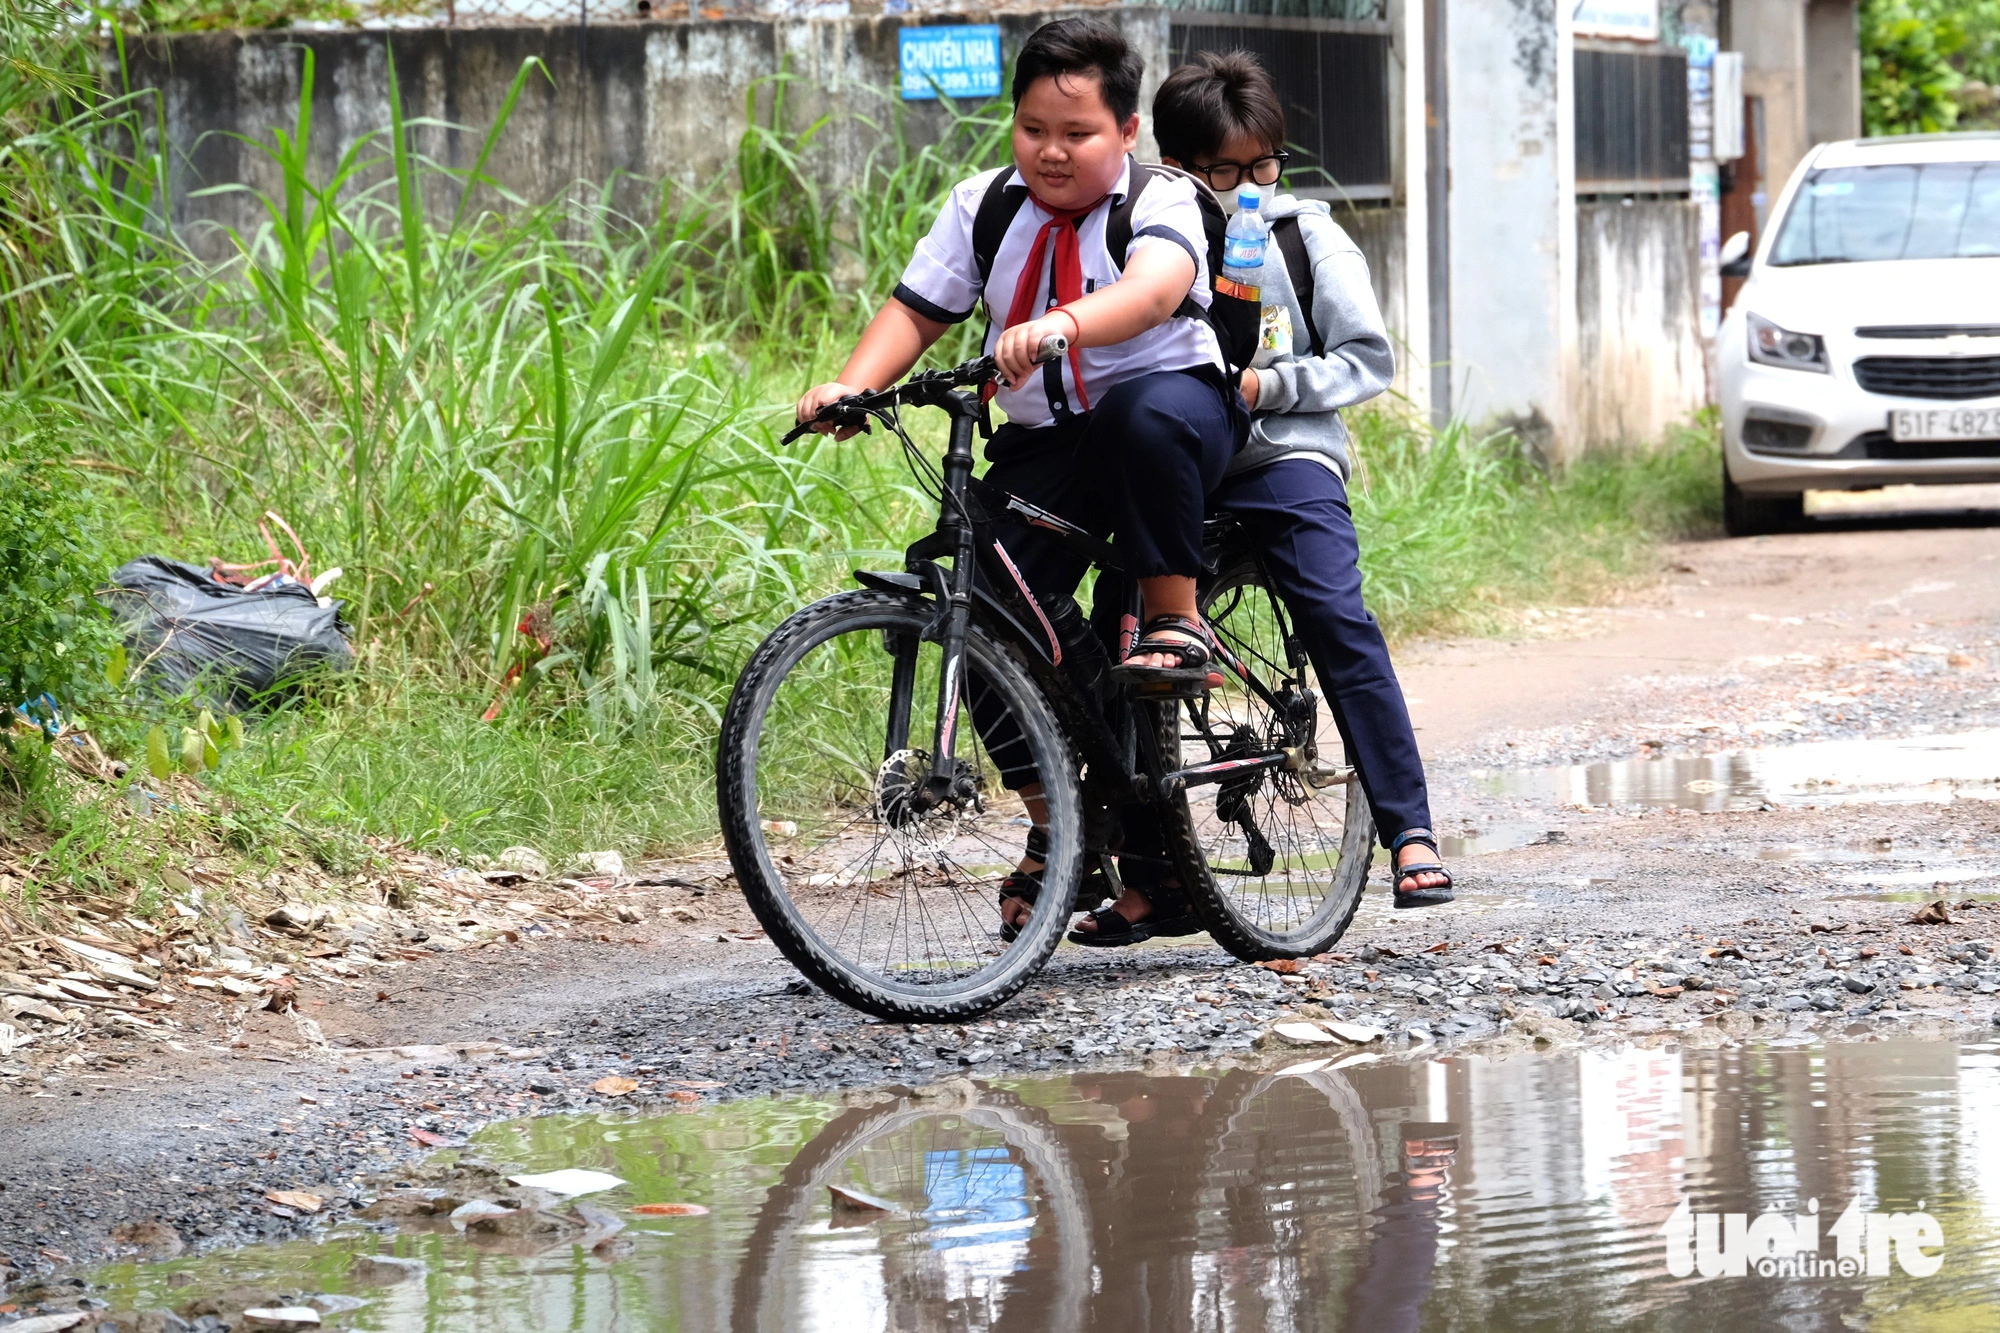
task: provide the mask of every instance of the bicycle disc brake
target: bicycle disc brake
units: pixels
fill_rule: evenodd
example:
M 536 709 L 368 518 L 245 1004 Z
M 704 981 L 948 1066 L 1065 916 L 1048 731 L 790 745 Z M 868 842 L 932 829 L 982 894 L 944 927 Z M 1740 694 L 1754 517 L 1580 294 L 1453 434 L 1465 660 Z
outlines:
M 930 755 L 923 750 L 903 749 L 891 754 L 878 769 L 876 784 L 877 805 L 880 818 L 892 828 L 905 828 L 917 822 L 924 814 L 916 805 L 915 798 L 925 787 L 931 771 Z

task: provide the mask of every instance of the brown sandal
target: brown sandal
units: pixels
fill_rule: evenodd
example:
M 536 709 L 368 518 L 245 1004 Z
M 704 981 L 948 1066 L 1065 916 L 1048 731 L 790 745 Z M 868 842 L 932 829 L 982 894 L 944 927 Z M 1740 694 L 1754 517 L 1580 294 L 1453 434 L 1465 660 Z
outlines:
M 1112 669 L 1113 678 L 1129 684 L 1215 687 L 1221 684 L 1220 674 L 1210 667 L 1216 657 L 1209 628 L 1201 620 L 1163 613 L 1145 622 L 1142 636 L 1132 649 L 1130 656 L 1154 654 L 1171 655 L 1177 664 L 1171 667 L 1138 666 L 1122 663 Z M 1165 631 L 1177 631 L 1192 638 L 1169 637 Z

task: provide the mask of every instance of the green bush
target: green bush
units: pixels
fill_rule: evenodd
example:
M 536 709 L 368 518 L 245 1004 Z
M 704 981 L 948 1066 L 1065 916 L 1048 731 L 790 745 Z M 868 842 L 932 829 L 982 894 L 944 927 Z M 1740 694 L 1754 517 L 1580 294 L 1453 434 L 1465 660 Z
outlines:
M 92 595 L 107 573 L 97 511 L 84 474 L 66 464 L 38 434 L 10 438 L 0 431 L 0 703 L 9 706 L 49 693 L 68 706 L 80 706 L 101 694 L 116 636 L 108 617 Z
M 1950 58 L 1966 44 L 1966 34 L 1955 7 L 1930 4 L 1920 0 L 1867 0 L 1860 13 L 1863 122 L 1867 134 L 1877 136 L 1949 130 L 1955 124 L 1959 107 L 1952 94 L 1964 80 Z

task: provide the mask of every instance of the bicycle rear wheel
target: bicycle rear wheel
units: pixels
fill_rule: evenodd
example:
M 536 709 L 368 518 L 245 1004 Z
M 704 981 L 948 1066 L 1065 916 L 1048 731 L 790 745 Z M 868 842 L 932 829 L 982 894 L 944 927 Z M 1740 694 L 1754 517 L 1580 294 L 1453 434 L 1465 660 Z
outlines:
M 1264 770 L 1225 783 L 1195 787 L 1168 804 L 1167 838 L 1198 917 L 1220 945 L 1246 962 L 1307 956 L 1323 951 L 1344 933 L 1356 912 L 1372 860 L 1375 830 L 1359 781 L 1316 788 L 1299 773 Z M 1284 718 L 1261 696 L 1225 670 L 1225 684 L 1202 699 L 1157 709 L 1156 733 L 1163 769 L 1290 745 Z M 1228 560 L 1200 589 L 1200 611 L 1223 644 L 1276 692 L 1288 677 L 1298 689 L 1309 684 L 1289 663 L 1279 606 L 1257 563 L 1246 554 Z M 1341 740 L 1322 702 L 1311 725 L 1321 767 L 1342 754 Z
M 923 809 L 912 798 L 929 776 L 943 652 L 922 636 L 935 618 L 935 606 L 914 597 L 867 591 L 838 594 L 789 617 L 758 649 L 737 684 L 724 719 L 718 755 L 718 801 L 724 838 L 741 890 L 775 944 L 803 973 L 845 1003 L 882 1017 L 905 1021 L 956 1021 L 987 1011 L 1015 994 L 1046 960 L 1063 935 L 1080 871 L 1083 841 L 1074 759 L 1046 703 L 1012 650 L 974 627 L 967 637 L 958 757 L 973 770 L 978 796 Z M 1003 769 L 1032 774 L 1043 784 L 1049 847 L 1041 901 L 1015 941 L 1001 941 L 997 886 L 1021 858 L 1029 829 L 1023 807 L 1001 782 Z

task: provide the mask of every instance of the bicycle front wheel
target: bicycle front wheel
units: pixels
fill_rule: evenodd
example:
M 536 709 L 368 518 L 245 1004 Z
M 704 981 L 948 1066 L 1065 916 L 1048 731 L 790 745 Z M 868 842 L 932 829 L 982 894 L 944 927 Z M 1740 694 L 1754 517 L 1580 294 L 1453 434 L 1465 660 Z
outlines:
M 795 613 L 760 646 L 738 682 L 724 719 L 718 757 L 718 798 L 724 838 L 740 887 L 772 940 L 796 967 L 835 997 L 866 1012 L 901 1021 L 956 1021 L 985 1012 L 1015 994 L 1047 959 L 1063 935 L 1080 871 L 1084 843 L 1074 759 L 1045 701 L 1013 650 L 973 626 L 955 692 L 963 719 L 955 751 L 974 778 L 974 796 L 928 807 L 914 798 L 928 780 L 945 654 L 923 636 L 935 618 L 935 605 L 913 597 L 864 590 L 835 595 Z M 1001 940 L 998 885 L 1023 856 L 1030 827 L 1024 805 L 1008 788 L 1039 780 L 1046 805 L 1047 862 L 1040 902 L 1015 941 Z
M 1219 944 L 1246 962 L 1308 956 L 1325 950 L 1346 931 L 1358 907 L 1373 856 L 1374 823 L 1358 780 L 1317 788 L 1300 773 L 1266 769 L 1228 782 L 1194 788 L 1169 804 L 1168 837 L 1197 914 Z M 1227 671 L 1224 685 L 1200 700 L 1158 709 L 1156 732 L 1163 770 L 1291 745 L 1286 721 L 1264 695 Z M 1305 672 L 1290 665 L 1280 606 L 1254 559 L 1239 555 L 1204 582 L 1198 597 L 1202 614 L 1220 641 L 1277 695 L 1290 678 L 1293 698 L 1306 685 Z M 1318 750 L 1315 771 L 1334 769 L 1343 746 L 1322 702 L 1308 726 Z

